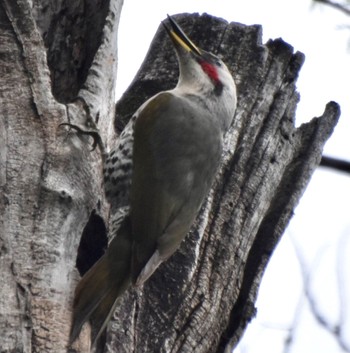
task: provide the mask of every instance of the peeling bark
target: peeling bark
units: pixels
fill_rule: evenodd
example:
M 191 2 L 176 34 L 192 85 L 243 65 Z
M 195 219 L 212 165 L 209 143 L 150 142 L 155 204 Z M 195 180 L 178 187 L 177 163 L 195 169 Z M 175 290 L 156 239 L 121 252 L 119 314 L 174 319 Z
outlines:
M 79 277 L 75 264 L 84 272 L 101 253 L 106 244 L 106 227 L 109 209 L 104 197 L 102 185 L 102 156 L 98 149 L 91 152 L 91 140 L 58 125 L 67 121 L 84 126 L 96 124 L 107 146 L 111 147 L 115 138 L 111 124 L 119 131 L 142 102 L 159 91 L 173 87 L 177 78 L 177 66 L 173 49 L 163 29 L 159 29 L 144 63 L 131 86 L 117 105 L 114 120 L 114 89 L 116 74 L 116 40 L 121 1 L 56 2 L 52 1 L 0 0 L 0 188 L 0 267 L 3 278 L 0 290 L 0 346 L 2 352 L 90 352 L 89 333 L 87 329 L 72 349 L 67 347 L 73 292 Z M 155 273 L 142 289 L 131 290 L 123 297 L 110 325 L 104 352 L 229 352 L 237 343 L 256 311 L 254 304 L 264 270 L 293 213 L 295 207 L 320 160 L 323 146 L 333 130 L 339 116 L 339 106 L 333 102 L 328 103 L 323 115 L 298 128 L 294 126 L 295 109 L 299 99 L 295 84 L 304 56 L 280 39 L 261 44 L 261 27 L 230 23 L 205 15 L 183 15 L 176 18 L 196 44 L 221 56 L 233 73 L 238 89 L 238 106 L 234 123 L 226 139 L 222 165 L 214 186 L 194 226 L 179 250 Z M 78 246 L 83 233 L 83 239 L 77 260 Z
M 3 278 L 0 290 L 0 346 L 2 352 L 66 352 L 70 325 L 72 297 L 79 276 L 75 268 L 78 247 L 82 232 L 93 209 L 107 219 L 108 206 L 103 199 L 101 156 L 98 151 L 91 153 L 91 141 L 68 131 L 58 125 L 68 121 L 85 124 L 98 114 L 93 108 L 90 115 L 81 99 L 66 105 L 59 103 L 52 93 L 51 79 L 52 73 L 47 63 L 47 57 L 53 54 L 45 46 L 33 14 L 35 10 L 27 0 L 2 0 L 0 4 L 0 67 L 1 71 L 0 86 L 1 161 L 0 236 L 0 265 Z M 93 62 L 89 69 L 104 65 L 101 75 L 95 73 L 93 83 L 99 86 L 99 90 L 91 89 L 92 84 L 86 80 L 85 85 L 80 87 L 81 96 L 87 96 L 110 122 L 114 114 L 114 92 L 116 65 L 110 58 L 113 47 L 103 52 L 96 51 L 93 58 L 98 58 L 99 63 Z M 110 32 L 103 26 L 107 38 L 105 46 L 116 37 L 117 21 L 110 25 Z M 120 10 L 115 2 L 109 11 L 109 17 L 117 18 Z M 101 131 L 107 131 L 107 125 L 100 124 Z M 70 90 L 69 85 L 60 89 Z

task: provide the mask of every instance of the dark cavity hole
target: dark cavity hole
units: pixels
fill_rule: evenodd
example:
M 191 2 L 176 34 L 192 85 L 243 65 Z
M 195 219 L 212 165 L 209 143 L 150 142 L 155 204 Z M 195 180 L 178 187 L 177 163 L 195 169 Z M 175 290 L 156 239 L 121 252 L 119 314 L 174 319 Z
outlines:
M 80 243 L 78 249 L 77 257 L 76 262 L 76 266 L 81 276 L 83 276 L 98 260 L 104 253 L 108 245 L 107 230 L 103 218 L 97 215 L 95 210 L 93 210 L 87 223 L 83 231 Z

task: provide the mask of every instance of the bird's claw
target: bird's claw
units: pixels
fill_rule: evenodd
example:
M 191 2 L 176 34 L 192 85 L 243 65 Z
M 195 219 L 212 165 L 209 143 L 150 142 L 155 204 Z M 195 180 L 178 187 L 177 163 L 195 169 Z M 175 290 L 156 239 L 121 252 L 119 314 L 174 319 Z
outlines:
M 98 145 L 100 148 L 102 153 L 106 152 L 105 151 L 102 139 L 97 129 L 93 129 L 83 128 L 78 125 L 73 124 L 69 123 L 62 123 L 58 125 L 60 126 L 59 127 L 63 126 L 67 126 L 75 130 L 79 133 L 83 135 L 87 135 L 92 137 L 93 139 L 93 143 L 91 151 L 94 151 Z

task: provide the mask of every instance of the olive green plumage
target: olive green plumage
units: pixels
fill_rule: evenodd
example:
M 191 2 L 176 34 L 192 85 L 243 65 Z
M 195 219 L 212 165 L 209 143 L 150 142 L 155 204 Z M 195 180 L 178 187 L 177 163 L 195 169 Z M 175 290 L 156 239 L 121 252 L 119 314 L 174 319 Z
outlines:
M 206 109 L 195 104 L 190 97 L 179 97 L 169 92 L 165 92 L 158 95 L 145 106 L 135 124 L 134 137 L 133 173 L 131 191 L 131 212 L 132 236 L 134 244 L 132 259 L 132 273 L 133 281 L 140 284 L 151 275 L 156 267 L 176 250 L 187 233 L 212 183 L 221 156 L 221 131 Z

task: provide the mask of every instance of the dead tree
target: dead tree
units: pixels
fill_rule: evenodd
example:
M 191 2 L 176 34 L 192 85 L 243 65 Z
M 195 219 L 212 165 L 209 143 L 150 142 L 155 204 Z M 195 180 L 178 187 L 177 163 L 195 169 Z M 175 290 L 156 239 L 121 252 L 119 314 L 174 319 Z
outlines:
M 91 139 L 60 127 L 61 123 L 70 122 L 84 126 L 95 123 L 105 144 L 110 147 L 118 133 L 130 116 L 144 100 L 159 91 L 173 87 L 177 78 L 177 68 L 173 50 L 162 27 L 157 33 L 145 61 L 132 84 L 115 108 L 114 100 L 117 60 L 117 32 L 121 0 L 58 2 L 47 0 L 0 0 L 0 7 L 0 175 L 1 195 L 0 262 L 2 278 L 0 293 L 0 352 L 90 352 L 87 328 L 73 348 L 67 348 L 73 292 L 79 277 L 76 267 L 83 273 L 100 256 L 106 245 L 109 207 L 105 200 L 102 184 L 102 157 L 99 149 L 91 150 Z M 298 128 L 294 126 L 295 107 L 299 99 L 295 84 L 304 56 L 280 39 L 261 44 L 261 27 L 231 23 L 206 15 L 183 15 L 176 18 L 196 44 L 221 56 L 233 73 L 238 89 L 238 107 L 234 122 L 226 141 L 222 165 L 214 186 L 202 209 L 194 226 L 179 250 L 154 275 L 142 289 L 129 291 L 124 297 L 114 316 L 106 338 L 105 352 L 229 352 L 237 343 L 256 311 L 254 304 L 264 270 L 314 170 L 320 161 L 323 145 L 332 132 L 339 116 L 339 106 L 333 102 L 327 104 L 323 115 Z

